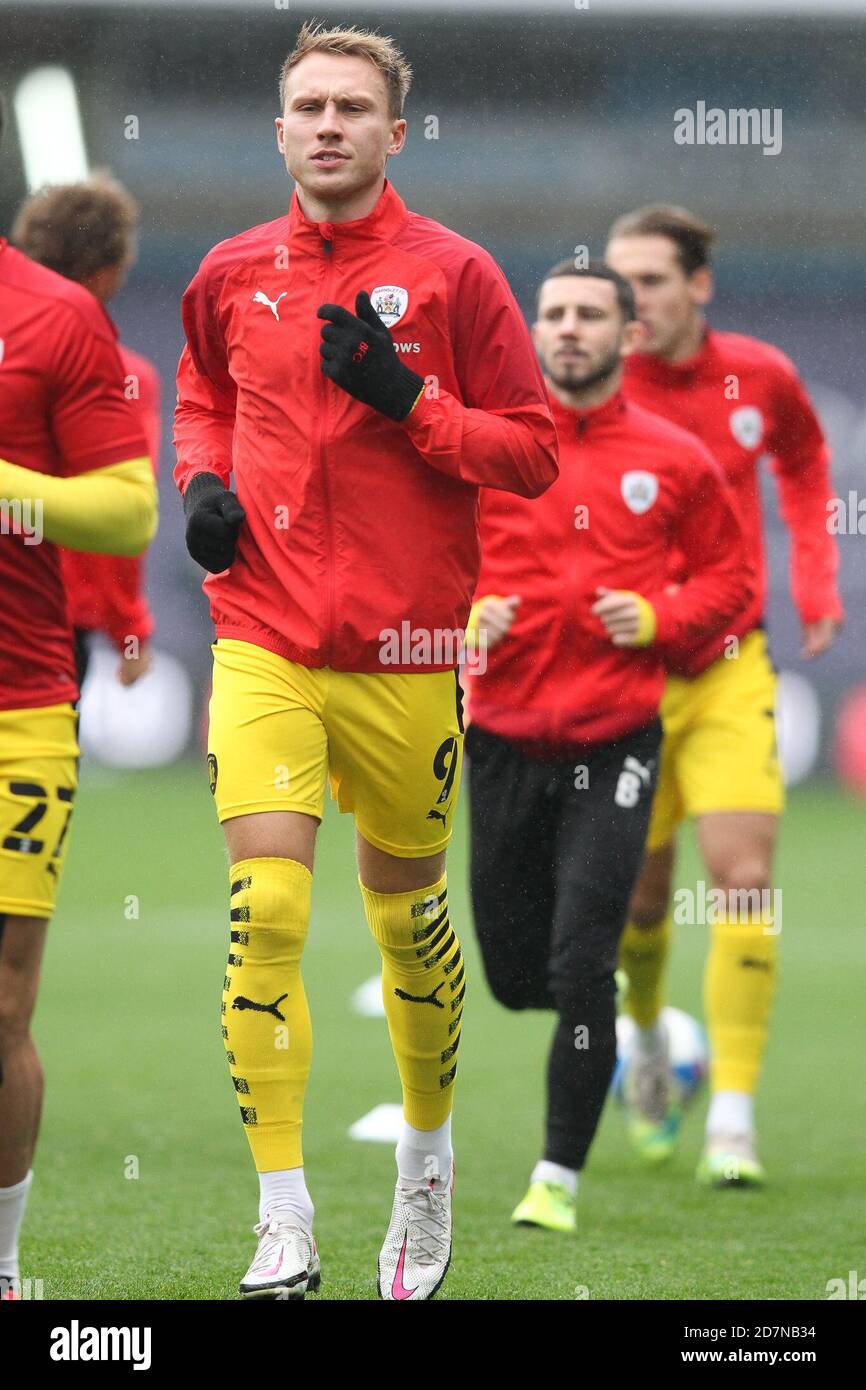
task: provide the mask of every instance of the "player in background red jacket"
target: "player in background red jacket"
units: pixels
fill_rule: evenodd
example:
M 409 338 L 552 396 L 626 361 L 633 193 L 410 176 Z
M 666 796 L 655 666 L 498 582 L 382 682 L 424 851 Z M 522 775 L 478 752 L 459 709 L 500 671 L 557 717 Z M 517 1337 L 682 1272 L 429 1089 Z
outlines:
M 712 1050 L 711 1101 L 698 1180 L 712 1185 L 761 1184 L 765 1176 L 756 1154 L 753 1098 L 766 1039 L 776 971 L 777 936 L 782 924 L 769 884 L 783 790 L 775 743 L 775 676 L 767 651 L 763 620 L 766 584 L 758 461 L 768 455 L 790 537 L 791 588 L 803 626 L 803 657 L 809 660 L 829 648 L 843 615 L 836 583 L 837 549 L 826 522 L 831 489 L 828 452 L 815 412 L 791 362 L 778 349 L 753 338 L 709 329 L 703 314 L 714 290 L 708 254 L 715 235 L 701 220 L 682 208 L 655 205 L 624 215 L 612 227 L 606 257 L 632 284 L 647 333 L 645 348 L 627 363 L 625 396 L 694 431 L 711 451 L 729 477 L 758 581 L 754 599 L 730 635 L 674 655 L 662 708 L 666 735 L 645 865 L 636 889 L 621 951 L 630 984 L 627 1006 L 638 1025 L 633 1095 L 644 1099 L 633 1107 L 633 1138 L 650 1163 L 670 1154 L 678 1127 L 668 1091 L 667 1043 L 661 1013 L 676 830 L 683 816 L 696 817 L 701 852 L 717 896 L 711 915 L 712 942 L 705 974 L 705 1008 Z M 679 580 L 679 559 L 671 556 L 671 580 Z
M 469 752 L 473 914 L 488 980 L 497 999 L 511 1009 L 552 1008 L 558 1016 L 546 1072 L 547 1102 L 544 1152 L 512 1221 L 562 1230 L 575 1228 L 577 1185 L 609 1085 L 616 1052 L 614 966 L 629 899 L 641 863 L 656 776 L 661 730 L 657 714 L 665 681 L 661 647 L 703 642 L 726 630 L 752 599 L 752 579 L 725 481 L 715 461 L 695 437 L 622 398 L 622 364 L 642 336 L 629 284 L 600 262 L 581 269 L 566 260 L 553 268 L 541 283 L 534 341 L 544 364 L 560 449 L 560 476 L 542 497 L 531 501 L 486 490 L 481 501 L 482 565 L 478 589 L 478 660 L 466 664 L 470 698 Z M 684 558 L 681 583 L 670 592 L 666 563 L 674 546 Z
M 528 330 L 504 276 L 487 252 L 431 219 L 409 211 L 383 171 L 404 144 L 410 69 L 391 39 L 364 31 L 306 25 L 282 69 L 277 142 L 296 185 L 288 214 L 223 242 L 207 255 L 183 298 L 186 343 L 179 366 L 175 438 L 190 553 L 203 565 L 216 629 L 208 753 L 211 788 L 230 855 L 231 938 L 221 1006 L 229 1068 L 260 1183 L 259 1247 L 239 1289 L 248 1298 L 302 1298 L 320 1278 L 301 1143 L 303 1103 L 313 1043 L 300 966 L 309 920 L 313 858 L 327 780 L 341 810 L 354 814 L 363 907 L 383 962 L 383 1001 L 404 1096 L 391 1220 L 378 1259 L 378 1293 L 389 1302 L 431 1299 L 445 1276 L 451 1252 L 451 1115 L 466 984 L 461 949 L 449 915 L 445 854 L 453 823 L 462 751 L 461 693 L 456 670 L 478 569 L 478 486 L 536 496 L 556 478 L 556 435 Z
M 101 171 L 77 183 L 47 187 L 28 198 L 21 206 L 12 230 L 12 241 L 30 258 L 85 287 L 105 306 L 121 288 L 135 260 L 139 207 L 124 186 Z M 130 685 L 148 670 L 151 663 L 150 640 L 155 626 L 144 588 L 144 559 L 61 550 L 62 572 L 68 613 L 75 632 L 78 683 L 83 684 L 88 659 L 90 633 L 103 632 L 121 655 L 117 676 L 123 685 Z M 160 385 L 157 370 L 147 358 L 118 343 L 124 373 L 125 393 L 139 416 L 156 478 L 160 435 Z
M 77 784 L 77 696 L 72 634 L 66 611 L 58 546 L 64 545 L 136 555 L 148 544 L 156 526 L 156 491 L 140 425 L 125 396 L 115 330 L 101 306 L 82 288 L 32 261 L 0 236 L 0 655 L 0 1128 L 0 1301 L 18 1297 L 18 1239 L 32 1178 L 44 1087 L 43 1071 L 31 1031 L 42 956 L 64 864 Z M 0 139 L 5 113 L 0 101 Z

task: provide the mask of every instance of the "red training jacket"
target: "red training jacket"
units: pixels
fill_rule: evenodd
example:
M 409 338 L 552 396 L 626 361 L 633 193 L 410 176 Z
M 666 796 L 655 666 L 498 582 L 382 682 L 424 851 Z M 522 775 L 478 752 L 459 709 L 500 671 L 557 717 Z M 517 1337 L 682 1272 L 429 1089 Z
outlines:
M 204 580 L 218 636 L 241 638 L 308 666 L 360 671 L 382 670 L 383 637 L 404 627 L 429 634 L 465 628 L 478 570 L 478 488 L 480 484 L 533 498 L 557 477 L 555 432 L 539 367 L 526 324 L 501 271 L 486 251 L 429 218 L 410 212 L 387 179 L 381 197 L 369 216 L 347 223 L 313 222 L 304 215 L 295 191 L 288 215 L 220 243 L 206 256 L 182 300 L 187 344 L 180 359 L 175 434 L 178 458 L 175 478 L 182 491 L 197 472 L 214 471 L 227 483 L 232 473 L 246 517 L 231 570 Z M 401 358 L 430 383 L 407 420 L 395 423 L 334 385 L 320 371 L 320 304 L 334 301 L 354 312 L 356 294 L 363 288 L 390 329 Z M 449 669 L 455 657 L 388 665 L 389 670 Z
M 36 263 L 0 237 L 0 458 L 44 474 L 69 477 L 144 456 L 147 448 L 139 420 L 124 394 L 123 370 L 116 343 L 116 329 L 97 299 L 81 286 Z M 0 710 L 35 708 L 74 701 L 78 695 L 71 630 L 66 609 L 59 548 L 32 532 L 18 534 L 5 511 L 0 523 Z
M 734 491 L 747 550 L 757 574 L 753 600 L 730 630 L 740 637 L 762 622 L 766 598 L 766 570 L 758 463 L 762 455 L 769 455 L 779 491 L 781 513 L 791 533 L 790 586 L 803 624 L 827 616 L 842 620 L 843 610 L 836 583 L 838 556 L 836 541 L 827 528 L 827 502 L 831 495 L 828 449 L 814 409 L 791 361 L 775 347 L 745 335 L 707 330 L 700 352 L 687 361 L 671 365 L 650 354 L 634 352 L 626 361 L 623 391 L 627 397 L 698 435 L 722 467 Z M 697 675 L 722 654 L 723 638 L 717 637 L 690 650 L 671 653 L 670 668 L 687 675 Z M 680 578 L 681 559 L 672 555 L 671 578 Z
M 154 622 L 144 589 L 144 556 L 126 557 L 61 550 L 62 572 L 69 619 L 73 627 L 105 633 L 120 651 L 129 637 L 136 637 L 141 644 L 153 634 Z M 151 361 L 118 343 L 125 381 L 129 383 L 134 378 L 138 385 L 138 396 L 131 401 L 137 410 L 154 471 L 157 476 L 160 432 L 159 407 L 160 386 L 158 373 Z
M 482 727 L 541 755 L 560 756 L 578 745 L 612 740 L 649 722 L 657 715 L 665 678 L 660 647 L 622 648 L 613 645 L 600 619 L 591 614 L 598 586 L 637 591 L 655 607 L 658 642 L 692 642 L 724 629 L 751 598 L 753 580 L 744 556 L 740 530 L 721 470 L 696 437 L 616 395 L 600 406 L 582 413 L 563 406 L 551 392 L 550 403 L 560 440 L 560 478 L 535 502 L 485 492 L 482 499 L 482 565 L 477 594 L 519 595 L 522 599 L 510 633 L 486 654 L 487 670 L 473 674 L 468 663 L 471 718 Z M 679 587 L 667 585 L 668 553 L 676 545 L 685 559 L 686 574 Z

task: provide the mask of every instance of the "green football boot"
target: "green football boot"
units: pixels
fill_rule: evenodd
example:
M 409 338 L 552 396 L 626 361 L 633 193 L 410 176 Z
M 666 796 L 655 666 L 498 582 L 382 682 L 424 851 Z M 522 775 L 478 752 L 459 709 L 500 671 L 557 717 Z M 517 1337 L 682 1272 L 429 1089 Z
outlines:
M 575 1232 L 577 1224 L 576 1199 L 562 1184 L 544 1181 L 532 1181 L 525 1196 L 512 1213 L 511 1222 L 516 1225 L 529 1226 L 564 1232 Z
M 753 1136 L 719 1134 L 708 1139 L 696 1171 L 696 1179 L 702 1185 L 716 1188 L 729 1187 L 760 1188 L 766 1183 L 766 1172 L 756 1156 Z

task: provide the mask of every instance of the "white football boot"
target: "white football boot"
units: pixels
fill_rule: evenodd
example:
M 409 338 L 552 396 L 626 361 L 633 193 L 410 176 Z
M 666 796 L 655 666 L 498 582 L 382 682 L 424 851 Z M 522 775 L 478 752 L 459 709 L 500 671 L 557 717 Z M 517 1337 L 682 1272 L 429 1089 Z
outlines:
M 454 1164 L 446 1180 L 431 1180 L 411 1185 L 398 1180 L 390 1224 L 379 1256 L 377 1282 L 379 1297 L 387 1301 L 431 1300 L 444 1280 L 451 1258 L 451 1214 Z
M 253 1228 L 259 1239 L 258 1248 L 249 1268 L 239 1286 L 240 1295 L 247 1299 L 271 1299 L 302 1300 L 308 1292 L 317 1292 L 320 1284 L 320 1263 L 315 1242 L 311 1235 L 287 1216 L 283 1217 L 278 1213 L 270 1214 Z

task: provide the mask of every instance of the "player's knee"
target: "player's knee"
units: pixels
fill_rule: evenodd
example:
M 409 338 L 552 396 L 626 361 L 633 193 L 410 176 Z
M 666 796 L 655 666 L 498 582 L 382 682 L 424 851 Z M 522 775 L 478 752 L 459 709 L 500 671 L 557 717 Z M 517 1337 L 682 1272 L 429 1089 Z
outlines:
M 511 980 L 507 981 L 500 981 L 491 982 L 491 990 L 496 1000 L 504 1007 L 512 1011 L 519 1011 L 527 1009 L 531 1006 L 528 1001 L 526 988 L 519 983 Z
M 628 921 L 633 923 L 639 928 L 649 929 L 658 926 L 664 919 L 669 909 L 673 860 L 673 851 L 666 845 L 662 850 L 648 854 L 632 892 L 628 912 Z
M 532 1008 L 543 1008 L 548 1006 L 550 1002 L 543 982 L 533 981 L 523 975 L 519 975 L 509 972 L 500 972 L 485 965 L 485 972 L 488 984 L 495 999 L 504 1007 L 513 1011 L 520 1011 Z
M 33 1009 L 31 1000 L 27 997 L 23 997 L 14 989 L 0 988 L 0 1058 L 11 1049 L 19 1045 L 29 1037 Z
M 745 851 L 728 857 L 721 863 L 711 866 L 715 887 L 728 894 L 739 892 L 764 892 L 770 888 L 770 863 L 763 855 Z
M 639 929 L 649 930 L 655 928 L 663 921 L 668 909 L 669 900 L 667 893 L 654 893 L 643 891 L 634 895 L 631 900 L 627 919 Z
M 615 1013 L 616 985 L 615 976 L 616 960 L 606 951 L 590 954 L 583 953 L 579 961 L 564 960 L 552 962 L 549 979 L 549 991 L 557 1011 L 562 1017 L 587 1023 L 609 1011 Z

